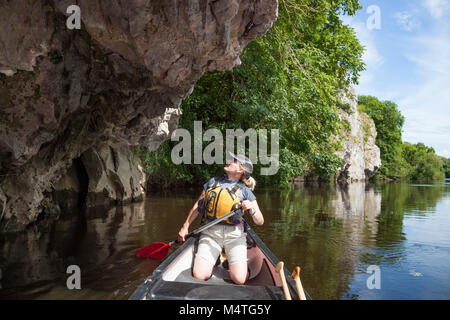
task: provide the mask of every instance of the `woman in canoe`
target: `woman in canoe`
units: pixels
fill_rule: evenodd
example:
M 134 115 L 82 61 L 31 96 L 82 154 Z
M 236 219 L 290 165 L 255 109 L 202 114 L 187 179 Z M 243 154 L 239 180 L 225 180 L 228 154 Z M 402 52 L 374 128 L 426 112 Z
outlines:
M 224 247 L 229 267 L 230 276 L 235 284 L 244 284 L 248 277 L 246 235 L 244 231 L 242 220 L 244 212 L 249 213 L 255 224 L 260 225 L 264 224 L 264 219 L 257 203 L 256 198 L 252 191 L 255 186 L 255 180 L 250 176 L 253 170 L 252 162 L 243 155 L 235 155 L 229 152 L 227 164 L 224 168 L 225 176 L 210 179 L 204 186 L 203 192 L 190 211 L 186 220 L 178 233 L 178 240 L 184 242 L 190 226 L 200 212 L 210 221 L 223 216 L 240 206 L 241 208 L 233 216 L 202 232 L 194 262 L 193 271 L 194 277 L 201 280 L 206 280 L 211 277 L 213 268 Z

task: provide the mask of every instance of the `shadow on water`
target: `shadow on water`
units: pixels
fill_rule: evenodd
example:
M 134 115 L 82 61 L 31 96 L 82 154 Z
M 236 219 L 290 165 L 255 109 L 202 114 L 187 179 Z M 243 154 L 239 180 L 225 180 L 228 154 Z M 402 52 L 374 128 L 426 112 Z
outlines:
M 398 183 L 371 184 L 355 183 L 347 185 L 331 184 L 294 185 L 290 191 L 257 190 L 256 195 L 265 217 L 265 225 L 253 227 L 266 244 L 291 271 L 296 265 L 300 265 L 303 285 L 314 299 L 450 299 L 450 282 L 445 269 L 450 263 L 450 217 L 450 190 L 449 182 L 429 185 Z M 26 233 L 0 236 L 1 299 L 126 299 L 160 262 L 138 259 L 133 255 L 137 249 L 153 242 L 168 242 L 174 239 L 199 193 L 197 189 L 153 194 L 141 203 L 91 211 L 83 215 L 76 214 L 57 220 L 47 232 L 32 227 Z M 68 265 L 78 265 L 81 270 L 81 290 L 69 290 L 66 286 Z M 366 271 L 371 264 L 381 267 L 381 290 L 369 290 L 365 282 L 369 276 Z M 198 227 L 198 220 L 192 228 Z
M 145 203 L 140 203 L 121 207 L 93 210 L 85 214 L 85 218 L 76 213 L 70 218 L 60 219 L 54 223 L 49 231 L 32 228 L 21 234 L 4 235 L 0 249 L 1 255 L 0 266 L 2 270 L 2 275 L 0 295 L 0 299 L 12 299 L 16 298 L 27 299 L 92 299 L 99 298 L 103 299 L 127 298 L 146 275 L 152 271 L 158 263 L 150 260 L 139 260 L 134 257 L 134 250 L 142 244 L 143 227 L 145 222 Z M 66 284 L 67 279 L 71 274 L 66 274 L 67 266 L 76 265 L 80 267 L 81 273 L 81 290 L 68 290 Z

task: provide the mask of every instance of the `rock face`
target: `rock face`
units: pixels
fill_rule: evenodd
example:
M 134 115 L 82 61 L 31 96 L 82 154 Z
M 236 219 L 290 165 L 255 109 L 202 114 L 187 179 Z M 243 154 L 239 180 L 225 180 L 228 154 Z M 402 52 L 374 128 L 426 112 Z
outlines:
M 56 184 L 65 176 L 67 171 L 84 152 L 91 149 L 91 155 L 102 155 L 106 144 L 121 148 L 140 144 L 154 151 L 176 126 L 179 106 L 182 100 L 192 92 L 194 85 L 205 71 L 228 70 L 240 64 L 239 56 L 250 41 L 266 32 L 277 18 L 277 0 L 157 0 L 153 1 L 135 0 L 76 0 L 81 10 L 81 30 L 66 28 L 67 8 L 74 3 L 68 0 L 0 0 L 0 28 L 9 32 L 0 32 L 0 98 L 0 231 L 19 231 L 35 221 L 44 211 Z M 105 175 L 111 180 L 113 170 Z
M 343 96 L 342 102 L 348 104 L 350 113 L 339 108 L 339 116 L 343 129 L 340 135 L 330 137 L 331 141 L 339 141 L 342 147 L 341 150 L 334 152 L 342 161 L 342 166 L 335 175 L 335 180 L 348 183 L 359 181 L 364 181 L 370 179 L 381 166 L 380 150 L 375 143 L 377 134 L 374 122 L 365 113 L 358 110 L 357 102 L 354 89 L 350 87 L 350 94 L 353 96 Z M 293 183 L 320 180 L 319 176 L 313 172 L 297 177 L 292 180 Z
M 140 162 L 127 147 L 104 144 L 102 146 L 90 149 L 82 154 L 81 158 L 88 177 L 88 187 L 86 201 L 86 206 L 90 207 L 100 205 L 110 204 L 112 202 L 115 204 L 122 204 L 142 200 L 145 194 L 145 176 Z
M 337 176 L 338 180 L 349 182 L 366 180 L 373 176 L 375 172 L 379 169 L 381 165 L 380 150 L 375 143 L 377 134 L 374 122 L 364 113 L 358 110 L 356 98 L 345 97 L 343 102 L 347 102 L 350 107 L 350 113 L 339 110 L 340 119 L 346 124 L 343 134 L 343 140 L 341 140 L 344 149 L 335 153 L 342 159 L 343 164 Z M 351 92 L 354 96 L 354 91 L 352 88 Z

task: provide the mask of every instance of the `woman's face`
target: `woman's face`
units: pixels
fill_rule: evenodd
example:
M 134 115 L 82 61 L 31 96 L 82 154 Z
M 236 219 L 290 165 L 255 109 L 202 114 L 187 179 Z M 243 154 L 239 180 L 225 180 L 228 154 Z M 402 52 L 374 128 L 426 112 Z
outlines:
M 238 161 L 234 159 L 230 159 L 232 160 L 227 160 L 227 164 L 224 168 L 224 171 L 228 174 L 234 174 L 238 175 L 239 174 L 243 174 L 244 170 L 243 169 L 240 165 Z

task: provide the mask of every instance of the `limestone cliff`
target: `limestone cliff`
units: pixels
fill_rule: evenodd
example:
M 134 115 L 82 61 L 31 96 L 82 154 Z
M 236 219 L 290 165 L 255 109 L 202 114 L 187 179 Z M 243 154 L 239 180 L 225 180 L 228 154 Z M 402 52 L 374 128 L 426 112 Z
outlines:
M 124 176 L 133 177 L 133 182 L 121 180 L 115 176 L 124 169 L 119 163 L 122 156 L 127 158 L 125 147 L 140 144 L 154 151 L 176 126 L 178 115 L 176 111 L 183 99 L 192 92 L 194 85 L 205 71 L 228 70 L 240 64 L 239 56 L 250 41 L 266 32 L 277 18 L 277 0 L 116 0 L 76 0 L 81 10 L 81 30 L 66 28 L 67 8 L 75 1 L 64 0 L 0 0 L 0 70 L 0 231 L 20 231 L 43 216 L 58 212 L 58 199 L 66 192 L 76 192 L 82 183 L 87 183 L 89 191 L 98 194 L 104 192 L 119 201 L 129 200 L 140 196 L 132 192 L 140 192 L 139 173 L 130 171 Z M 119 184 L 120 194 L 107 187 L 107 180 Z M 80 179 L 65 182 L 67 171 Z M 99 178 L 93 183 L 92 176 Z
M 372 177 L 381 165 L 380 150 L 375 143 L 377 134 L 374 122 L 365 113 L 358 110 L 358 106 L 354 91 L 352 88 L 350 91 L 353 97 L 344 97 L 344 101 L 349 105 L 349 113 L 343 110 L 339 110 L 339 116 L 344 125 L 344 129 L 339 138 L 342 144 L 342 150 L 337 151 L 336 153 L 342 161 L 342 166 L 336 177 L 339 180 L 347 182 L 366 180 Z
M 355 94 L 354 88 L 350 88 L 348 95 L 343 95 L 342 102 L 348 106 L 347 112 L 340 108 L 338 111 L 341 124 L 340 134 L 331 136 L 330 141 L 339 143 L 340 147 L 335 153 L 341 160 L 342 164 L 334 178 L 339 181 L 348 183 L 359 181 L 364 181 L 370 179 L 381 166 L 380 149 L 375 143 L 377 134 L 374 122 L 365 113 L 358 110 L 357 98 Z M 320 180 L 319 176 L 313 172 L 308 172 L 306 175 L 297 177 L 291 181 L 295 183 L 305 181 Z

